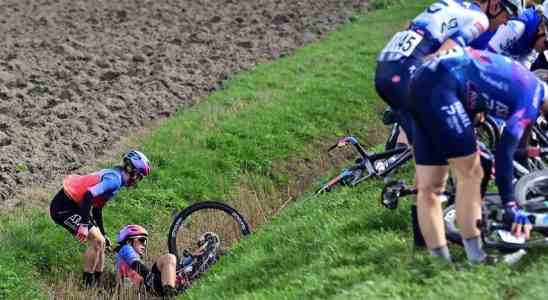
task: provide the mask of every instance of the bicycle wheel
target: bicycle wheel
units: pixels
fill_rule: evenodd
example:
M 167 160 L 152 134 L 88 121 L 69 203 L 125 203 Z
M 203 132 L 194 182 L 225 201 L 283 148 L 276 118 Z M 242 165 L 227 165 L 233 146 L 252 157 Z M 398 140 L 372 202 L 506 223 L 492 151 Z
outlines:
M 498 130 L 498 128 L 494 122 L 491 118 L 486 118 L 485 122 L 478 123 L 475 127 L 476 136 L 477 140 L 481 142 L 490 150 L 494 149 L 500 137 Z
M 519 179 L 515 186 L 515 190 L 514 194 L 519 205 L 523 207 L 528 206 L 533 202 L 538 202 L 543 203 L 548 195 L 548 170 L 539 170 L 528 174 L 524 176 Z M 540 209 L 546 206 L 544 205 L 539 205 Z
M 169 230 L 168 243 L 169 252 L 177 256 L 179 262 L 184 255 L 183 254 L 195 248 L 198 241 L 205 235 L 209 233 L 213 233 L 218 236 L 220 244 L 219 249 L 219 254 L 223 254 L 229 249 L 231 245 L 237 242 L 243 237 L 251 233 L 250 227 L 242 215 L 234 208 L 222 202 L 209 201 L 195 203 L 189 206 L 176 215 Z

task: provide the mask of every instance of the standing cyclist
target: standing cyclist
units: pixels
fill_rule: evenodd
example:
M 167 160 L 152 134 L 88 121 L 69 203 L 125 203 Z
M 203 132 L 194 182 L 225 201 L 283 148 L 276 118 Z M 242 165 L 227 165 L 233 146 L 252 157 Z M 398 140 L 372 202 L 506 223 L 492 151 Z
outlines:
M 110 244 L 103 227 L 102 210 L 106 203 L 117 194 L 122 187 L 131 187 L 135 185 L 150 173 L 150 162 L 144 154 L 133 149 L 123 156 L 122 165 L 110 169 L 106 169 L 86 175 L 70 175 L 65 177 L 62 188 L 53 199 L 50 206 L 50 214 L 55 223 L 65 228 L 82 243 L 88 241 L 88 247 L 84 254 L 84 265 L 83 282 L 85 287 L 99 286 L 104 266 L 104 253 L 106 244 Z
M 501 20 L 501 16 L 506 14 L 506 7 L 510 2 L 506 0 L 476 0 L 472 2 L 457 0 L 445 0 L 436 2 L 412 20 L 408 29 L 395 34 L 391 40 L 378 56 L 378 62 L 375 75 L 375 86 L 378 94 L 399 116 L 400 123 L 407 137 L 412 141 L 412 133 L 413 121 L 411 117 L 405 110 L 407 104 L 409 79 L 414 71 L 422 62 L 424 58 L 436 52 L 443 51 L 459 45 L 464 46 L 468 44 L 489 28 L 491 19 L 491 26 L 498 26 L 507 19 Z M 412 216 L 415 245 L 424 247 L 424 242 L 417 221 L 417 210 L 415 205 L 412 205 Z
M 496 182 L 500 195 L 509 215 L 513 218 L 512 232 L 519 236 L 523 230 L 527 239 L 531 226 L 528 217 L 516 204 L 514 200 L 512 180 L 513 176 L 512 160 L 520 139 L 526 127 L 539 116 L 539 111 L 548 112 L 547 91 L 546 85 L 520 64 L 510 58 L 488 52 L 456 47 L 428 60 L 415 72 L 410 87 L 410 110 L 415 120 L 414 137 L 416 172 L 418 180 L 418 205 L 420 226 L 431 254 L 452 261 L 445 237 L 441 206 L 438 194 L 442 190 L 449 168 L 454 172 L 457 178 L 456 207 L 457 219 L 468 261 L 473 264 L 486 262 L 487 256 L 483 250 L 477 222 L 481 217 L 481 205 L 480 184 L 483 172 L 480 163 L 473 123 L 474 114 L 484 112 L 506 121 L 506 127 L 496 148 Z

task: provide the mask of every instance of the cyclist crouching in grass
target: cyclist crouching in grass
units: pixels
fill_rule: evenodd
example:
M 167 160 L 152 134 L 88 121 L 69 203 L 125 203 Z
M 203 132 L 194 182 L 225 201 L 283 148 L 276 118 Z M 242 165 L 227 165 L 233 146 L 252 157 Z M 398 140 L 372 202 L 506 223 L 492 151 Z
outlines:
M 102 209 L 111 198 L 115 196 L 122 187 L 132 187 L 150 173 L 150 163 L 146 156 L 139 151 L 131 150 L 123 156 L 122 165 L 110 169 L 106 169 L 86 175 L 70 175 L 65 177 L 62 188 L 53 199 L 50 206 L 50 214 L 55 223 L 66 229 L 82 243 L 88 240 L 88 247 L 84 254 L 84 262 L 83 283 L 84 287 L 88 288 L 100 285 L 104 265 L 105 247 L 110 245 L 103 226 Z
M 538 118 L 539 114 L 548 112 L 548 87 L 533 74 L 513 59 L 488 52 L 456 47 L 425 61 L 414 73 L 410 86 L 410 104 L 408 109 L 415 121 L 414 134 L 414 149 L 418 182 L 418 211 L 420 227 L 431 254 L 450 262 L 451 258 L 445 236 L 439 193 L 443 190 L 449 167 L 455 174 L 457 179 L 456 202 L 457 220 L 468 262 L 472 264 L 490 263 L 494 259 L 484 252 L 477 221 L 481 219 L 481 197 L 480 186 L 483 174 L 473 124 L 473 116 L 478 113 L 486 113 L 505 121 L 506 125 L 495 152 L 495 162 L 496 184 L 507 215 L 511 217 L 513 234 L 519 237 L 523 233 L 528 240 L 531 224 L 527 214 L 515 202 L 513 187 L 513 158 L 525 129 Z
M 171 297 L 176 295 L 175 283 L 176 279 L 176 257 L 172 254 L 166 254 L 159 257 L 154 263 L 151 269 L 146 266 L 142 260 L 146 253 L 148 233 L 144 228 L 138 225 L 131 224 L 124 227 L 119 233 L 117 237 L 117 241 L 119 245 L 115 250 L 117 253 L 115 260 L 116 276 L 117 286 L 122 287 L 145 285 L 147 291 L 160 296 Z

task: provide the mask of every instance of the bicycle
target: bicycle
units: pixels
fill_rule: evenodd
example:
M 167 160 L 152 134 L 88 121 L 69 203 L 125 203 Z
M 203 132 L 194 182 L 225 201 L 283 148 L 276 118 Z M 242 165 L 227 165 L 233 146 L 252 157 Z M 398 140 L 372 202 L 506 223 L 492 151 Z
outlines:
M 320 187 L 315 193 L 316 195 L 331 191 L 332 188 L 337 185 L 350 186 L 352 187 L 371 177 L 384 178 L 394 173 L 396 169 L 412 158 L 412 149 L 408 146 L 403 146 L 378 153 L 369 152 L 365 151 L 356 138 L 352 136 L 346 136 L 338 140 L 338 142 L 330 147 L 327 152 L 329 153 L 339 147 L 343 147 L 347 145 L 353 145 L 356 150 L 359 154 L 360 158 L 356 159 L 354 165 L 347 168 Z
M 216 201 L 205 201 L 190 205 L 176 215 L 173 220 L 168 234 L 168 251 L 177 257 L 176 280 L 178 290 L 182 292 L 191 287 L 192 283 L 211 268 L 222 256 L 226 254 L 231 245 L 251 233 L 251 229 L 245 219 L 236 209 L 225 203 Z
M 360 156 L 351 166 L 344 169 L 337 175 L 329 180 L 314 192 L 316 195 L 331 191 L 333 187 L 339 185 L 352 187 L 371 177 L 388 179 L 397 169 L 413 157 L 412 147 L 408 145 L 400 145 L 398 148 L 397 138 L 401 129 L 396 115 L 388 109 L 383 116 L 383 124 L 392 126 L 386 143 L 384 152 L 375 153 L 365 151 L 355 136 L 346 136 L 338 140 L 337 143 L 328 148 L 328 154 L 336 148 L 343 147 L 350 144 L 354 147 Z M 485 143 L 489 149 L 493 149 L 500 138 L 501 131 L 493 118 L 487 116 L 484 122 L 476 123 L 476 131 L 479 141 Z
M 482 218 L 478 225 L 482 233 L 482 239 L 486 248 L 494 249 L 504 252 L 512 252 L 524 249 L 548 246 L 548 203 L 545 199 L 548 195 L 548 170 L 540 170 L 530 173 L 519 179 L 515 186 L 516 199 L 520 205 L 528 214 L 532 225 L 532 238 L 526 242 L 523 238 L 517 239 L 510 233 L 512 220 L 506 213 L 497 193 L 485 193 L 485 199 L 482 205 Z M 442 202 L 447 202 L 443 215 L 446 236 L 449 241 L 458 244 L 462 244 L 460 233 L 456 220 L 455 191 L 446 191 L 440 194 Z M 400 181 L 388 183 L 381 193 L 381 204 L 390 209 L 397 209 L 399 198 L 418 193 L 416 189 L 410 188 Z M 543 149 L 542 156 L 548 155 L 548 149 Z

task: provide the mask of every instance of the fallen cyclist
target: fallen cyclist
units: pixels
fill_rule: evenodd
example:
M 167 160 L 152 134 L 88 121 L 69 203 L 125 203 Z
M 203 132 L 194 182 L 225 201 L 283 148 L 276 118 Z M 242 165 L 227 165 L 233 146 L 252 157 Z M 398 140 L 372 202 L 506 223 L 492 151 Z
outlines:
M 161 256 L 156 259 L 151 268 L 149 268 L 144 264 L 143 257 L 145 256 L 147 248 L 148 232 L 140 225 L 131 224 L 124 227 L 119 233 L 117 237 L 117 241 L 119 245 L 116 249 L 115 265 L 117 286 L 122 287 L 141 286 L 143 283 L 147 290 L 153 294 L 160 296 L 169 297 L 176 295 L 177 291 L 175 287 L 176 275 L 176 257 L 172 254 L 166 254 Z
M 117 286 L 124 287 L 139 287 L 143 285 L 147 291 L 155 295 L 165 297 L 172 297 L 190 287 L 191 281 L 197 278 L 218 260 L 220 241 L 218 235 L 212 232 L 206 232 L 200 236 L 196 245 L 196 249 L 191 252 L 186 249 L 179 264 L 175 255 L 167 254 L 162 255 L 155 260 L 151 268 L 147 267 L 143 260 L 146 254 L 148 237 L 148 232 L 140 225 L 131 224 L 124 227 L 118 234 L 117 241 L 119 245 L 116 249 L 115 265 Z

